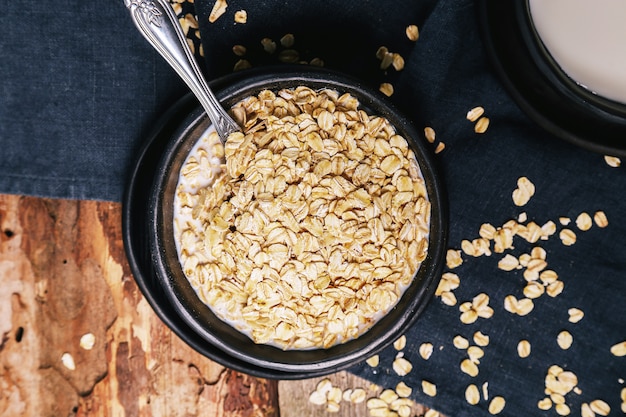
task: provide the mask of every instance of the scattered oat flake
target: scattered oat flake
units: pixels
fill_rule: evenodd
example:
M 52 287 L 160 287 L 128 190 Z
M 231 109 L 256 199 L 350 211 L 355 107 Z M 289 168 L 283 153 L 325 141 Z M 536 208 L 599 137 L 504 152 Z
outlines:
M 436 138 L 436 134 L 435 130 L 431 127 L 428 126 L 424 128 L 424 133 L 426 140 L 430 143 L 434 143 Z
M 380 83 L 379 91 L 389 97 L 392 95 L 393 95 L 394 91 L 393 85 L 389 83 L 382 83 L 381 85 Z
M 395 349 L 399 351 L 405 348 L 406 344 L 406 337 L 407 336 L 403 335 L 402 336 L 395 341 L 394 341 L 393 345 Z
M 374 355 L 366 360 L 366 363 L 371 367 L 377 367 L 379 364 L 379 357 L 378 355 Z
M 559 237 L 564 245 L 569 246 L 573 245 L 576 241 L 577 240 L 575 232 L 574 233 L 571 229 L 565 228 L 560 231 L 559 236 Z
M 460 367 L 461 371 L 468 375 L 472 377 L 474 377 L 478 375 L 479 371 L 478 367 L 475 362 L 468 358 L 469 359 L 465 359 L 461 362 Z
M 590 229 L 593 223 L 591 216 L 587 213 L 586 212 L 582 212 L 577 218 L 576 220 L 576 224 L 578 228 L 582 231 L 586 231 Z
M 572 344 L 573 340 L 572 336 L 568 331 L 564 330 L 558 334 L 557 339 L 558 346 L 562 348 L 560 349 L 566 350 L 570 348 Z
M 72 371 L 76 369 L 75 363 L 72 355 L 71 354 L 66 352 L 62 354 L 61 359 L 62 363 L 64 367 Z
M 530 355 L 531 351 L 531 346 L 528 340 L 522 340 L 518 343 L 517 348 L 518 356 L 521 358 L 526 358 Z
M 407 385 L 402 381 L 397 384 L 395 391 L 398 395 L 399 397 L 403 398 L 407 398 L 411 395 L 412 391 L 412 388 Z
M 376 58 L 380 60 L 382 60 L 388 52 L 389 52 L 387 47 L 383 46 L 381 46 L 377 49 L 376 54 Z
M 614 167 L 616 168 L 621 166 L 621 159 L 617 157 L 605 155 L 604 158 L 605 161 L 607 165 L 611 166 L 609 167 Z
M 251 64 L 248 60 L 244 59 L 239 59 L 235 64 L 233 68 L 233 71 L 237 71 L 245 69 L 251 68 Z
M 526 205 L 535 192 L 535 187 L 533 183 L 526 177 L 520 177 L 517 181 L 517 185 L 518 187 L 514 190 L 512 195 L 513 201 L 516 206 L 522 206 Z
M 439 142 L 436 147 L 435 150 L 435 154 L 438 154 L 442 152 L 445 148 L 445 143 L 443 142 Z
M 490 339 L 488 335 L 486 335 L 479 331 L 476 331 L 473 337 L 474 342 L 479 346 L 486 347 L 489 343 Z
M 610 414 L 611 410 L 610 406 L 604 401 L 599 399 L 597 399 L 590 402 L 589 405 L 592 411 L 599 415 L 603 416 L 607 416 Z
M 323 405 L 327 403 L 327 400 L 326 393 L 316 390 L 310 394 L 309 398 L 309 402 L 316 405 Z
M 392 64 L 393 62 L 394 56 L 393 52 L 385 51 L 382 55 L 380 66 L 381 69 L 384 70 L 388 69 Z
M 247 11 L 245 10 L 240 10 L 235 12 L 234 20 L 236 23 L 245 24 L 247 21 Z
M 474 127 L 474 129 L 475 133 L 482 134 L 486 132 L 488 128 L 490 123 L 490 119 L 484 116 L 479 118 Z
M 422 380 L 422 391 L 427 395 L 431 397 L 432 397 L 436 396 L 437 392 L 437 390 L 436 385 L 431 382 L 426 380 Z
M 499 414 L 504 408 L 506 404 L 506 402 L 504 398 L 500 396 L 497 396 L 492 399 L 490 403 L 489 402 L 488 410 L 490 414 L 495 415 Z
M 566 416 L 570 414 L 571 411 L 568 405 L 564 403 L 559 403 L 555 405 L 555 410 L 559 416 Z
M 461 256 L 461 252 L 460 250 L 448 249 L 447 253 L 446 254 L 446 265 L 449 269 L 453 269 L 459 266 L 463 263 L 463 260 Z
M 407 25 L 405 32 L 408 39 L 414 42 L 418 40 L 419 36 L 419 29 L 417 25 L 409 25 L 408 27 Z
M 324 67 L 324 62 L 321 58 L 317 58 L 317 57 L 310 60 L 309 65 L 320 67 Z
M 458 303 L 456 297 L 452 291 L 445 291 L 440 294 L 440 295 L 442 303 L 449 306 L 454 306 Z
M 385 389 L 379 396 L 379 398 L 385 402 L 385 403 L 390 404 L 397 400 L 398 400 L 399 397 L 396 392 L 392 389 Z
M 264 38 L 260 41 L 264 49 L 264 51 L 271 54 L 275 52 L 277 47 L 276 42 L 269 38 Z
M 478 120 L 484 113 L 485 111 L 483 107 L 481 106 L 476 106 L 467 112 L 466 117 L 470 122 L 474 122 Z
M 234 45 L 232 48 L 233 53 L 238 56 L 240 57 L 245 55 L 247 51 L 246 47 L 242 45 Z
M 564 285 L 563 281 L 558 280 L 551 283 L 547 286 L 546 292 L 549 296 L 554 297 L 555 297 L 562 293 L 563 289 L 564 289 Z
M 420 345 L 419 349 L 419 353 L 421 357 L 425 360 L 428 360 L 431 356 L 433 352 L 433 347 L 432 343 L 425 342 Z
M 94 334 L 92 333 L 85 333 L 80 339 L 79 343 L 80 347 L 86 350 L 90 350 L 94 347 L 96 339 Z
M 595 417 L 595 413 L 591 410 L 591 408 L 588 403 L 582 403 L 581 406 L 581 416 L 584 417 Z
M 480 394 L 479 390 L 476 385 L 472 384 L 468 385 L 465 391 L 465 398 L 467 402 L 471 405 L 477 405 L 480 400 Z
M 283 47 L 287 48 L 291 48 L 294 44 L 295 42 L 295 38 L 293 34 L 289 33 L 287 34 L 286 34 L 280 39 L 280 43 Z
M 469 346 L 469 341 L 461 335 L 457 335 L 453 340 L 453 345 L 458 349 L 467 349 Z
M 621 357 L 626 356 L 626 341 L 624 341 L 614 345 L 610 348 L 610 352 L 615 356 Z
M 400 376 L 405 376 L 412 371 L 412 364 L 406 359 L 402 357 L 398 357 L 400 358 L 397 358 L 393 361 L 392 366 L 393 370 Z
M 328 393 L 327 392 L 327 397 L 328 401 L 334 403 L 338 403 L 341 401 L 343 392 L 342 392 L 341 388 L 337 387 L 332 387 Z
M 469 358 L 473 363 L 479 364 L 479 360 L 484 356 L 484 352 L 481 347 L 475 346 L 471 346 L 467 349 L 467 353 Z
M 227 2 L 224 0 L 216 0 L 208 19 L 210 23 L 213 23 L 220 17 L 224 14 L 227 8 Z
M 546 397 L 539 401 L 537 405 L 540 410 L 548 411 L 551 407 L 552 408 L 553 403 L 549 397 Z
M 574 323 L 578 323 L 584 316 L 584 312 L 581 310 L 577 308 L 569 308 L 568 311 L 569 318 L 569 322 Z
M 375 397 L 367 400 L 366 405 L 367 408 L 371 410 L 381 408 L 388 409 L 388 405 L 385 401 L 380 398 L 375 398 Z
M 405 63 L 404 59 L 401 55 L 397 53 L 393 53 L 392 56 L 392 65 L 393 67 L 396 71 L 400 71 L 404 69 Z
M 361 403 L 365 401 L 367 395 L 365 390 L 361 388 L 355 388 L 350 394 L 350 400 L 353 404 L 357 404 Z
M 429 409 L 424 415 L 424 417 L 440 417 L 440 413 L 438 411 L 431 409 Z
M 287 63 L 297 63 L 300 59 L 300 57 L 299 52 L 294 49 L 284 49 L 278 54 L 278 58 L 280 62 Z
M 524 298 L 517 301 L 517 314 L 521 316 L 525 316 L 531 312 L 534 308 L 534 302 L 529 298 Z
M 594 221 L 598 227 L 603 228 L 607 226 L 608 225 L 608 221 L 606 215 L 603 211 L 597 211 L 594 215 Z
M 498 268 L 505 271 L 511 271 L 518 268 L 520 265 L 518 258 L 510 254 L 506 254 L 503 258 L 499 260 L 498 264 Z

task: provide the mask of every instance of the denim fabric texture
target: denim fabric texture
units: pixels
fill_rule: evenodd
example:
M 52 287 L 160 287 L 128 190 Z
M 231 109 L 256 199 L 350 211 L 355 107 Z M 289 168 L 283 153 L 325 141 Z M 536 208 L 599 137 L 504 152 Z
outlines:
M 626 171 L 608 166 L 601 155 L 578 148 L 541 130 L 514 103 L 491 70 L 480 38 L 474 2 L 467 0 L 374 1 L 370 0 L 267 0 L 257 1 L 229 0 L 226 13 L 213 23 L 207 21 L 214 1 L 195 0 L 208 78 L 229 74 L 239 58 L 232 51 L 233 44 L 247 47 L 245 58 L 255 67 L 278 63 L 281 36 L 291 32 L 302 59 L 322 58 L 326 67 L 344 72 L 376 87 L 382 82 L 392 82 L 396 91 L 390 99 L 420 127 L 432 126 L 445 149 L 437 155 L 445 181 L 450 205 L 450 248 L 460 250 L 462 241 L 478 238 L 480 226 L 486 222 L 498 227 L 523 213 L 540 226 L 551 220 L 557 224 L 556 235 L 532 244 L 516 236 L 513 249 L 476 258 L 462 253 L 464 264 L 450 271 L 460 275 L 461 285 L 454 293 L 459 303 L 448 307 L 435 297 L 410 332 L 402 355 L 413 364 L 413 371 L 401 378 L 391 368 L 397 352 L 392 346 L 381 353 L 379 367 L 357 364 L 350 371 L 388 389 L 403 381 L 413 389 L 412 398 L 451 417 L 488 416 L 489 400 L 500 395 L 507 401 L 501 416 L 556 415 L 555 409 L 540 411 L 536 403 L 546 397 L 544 382 L 550 366 L 557 365 L 576 374 L 580 393 L 570 392 L 564 398 L 574 415 L 580 415 L 581 404 L 601 399 L 609 404 L 613 415 L 620 413 L 620 393 L 626 378 L 626 358 L 611 355 L 610 347 L 626 339 Z M 134 155 L 151 126 L 186 90 L 174 73 L 135 30 L 122 1 L 68 0 L 57 2 L 6 4 L 0 18 L 0 192 L 53 197 L 120 201 Z M 525 297 L 523 270 L 508 272 L 498 269 L 497 263 L 507 252 L 517 257 L 539 246 L 546 251 L 547 268 L 556 271 L 565 288 L 556 298 L 545 294 L 534 300 L 534 310 L 524 318 L 504 310 L 505 296 Z M 473 336 L 477 330 L 490 337 L 474 378 L 460 371 L 460 364 L 468 353 L 452 344 L 458 334 L 474 345 Z M 461 324 L 459 306 L 482 292 L 489 296 L 494 315 L 471 324 Z M 405 57 L 404 70 L 381 70 L 374 54 L 381 45 Z M 537 191 L 525 207 L 517 207 L 510 197 L 522 175 L 534 182 Z M 592 215 L 602 209 L 609 220 L 608 227 L 579 231 L 574 221 L 582 211 Z M 486 133 L 478 135 L 464 115 L 477 104 L 484 107 L 491 123 Z M 488 400 L 482 397 L 477 405 L 469 405 L 463 396 L 467 385 L 488 386 Z M 569 247 L 563 244 L 557 235 L 565 227 L 577 233 L 577 242 Z M 573 335 L 573 345 L 565 351 L 557 345 L 557 335 L 565 329 Z M 528 358 L 519 358 L 516 344 L 526 338 L 533 348 Z M 408 24 L 417 24 L 421 34 L 417 42 L 408 41 L 404 31 Z M 267 36 L 280 44 L 275 55 L 264 51 L 260 41 Z M 579 308 L 586 314 L 579 323 L 568 322 L 568 308 Z M 427 361 L 418 354 L 421 343 L 432 343 L 435 351 Z M 437 385 L 437 396 L 430 397 L 421 390 L 423 379 Z M 233 23 L 236 10 L 247 10 L 247 24 Z M 559 223 L 561 216 L 572 219 L 569 225 Z
M 166 64 L 138 34 L 122 1 L 65 0 L 58 2 L 47 1 L 29 5 L 5 4 L 0 19 L 0 163 L 0 191 L 6 193 L 77 199 L 121 200 L 127 172 L 140 142 L 156 119 L 179 97 L 186 92 L 184 85 Z

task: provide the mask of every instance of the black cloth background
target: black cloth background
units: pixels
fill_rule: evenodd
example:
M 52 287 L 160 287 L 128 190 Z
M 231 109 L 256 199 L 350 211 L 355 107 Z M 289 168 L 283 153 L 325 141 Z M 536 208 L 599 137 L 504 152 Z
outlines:
M 231 50 L 236 43 L 247 47 L 245 58 L 255 67 L 278 63 L 281 36 L 292 32 L 301 59 L 322 58 L 326 67 L 343 71 L 376 87 L 382 82 L 392 82 L 396 91 L 391 98 L 419 127 L 432 126 L 446 147 L 439 155 L 450 203 L 450 246 L 459 250 L 462 240 L 477 238 L 481 223 L 499 226 L 523 213 L 540 225 L 552 219 L 561 231 L 560 216 L 570 217 L 578 242 L 565 247 L 556 235 L 532 245 L 517 237 L 510 253 L 517 256 L 541 245 L 547 252 L 548 268 L 556 271 L 566 287 L 558 297 L 540 296 L 530 314 L 522 318 L 503 310 L 506 295 L 523 298 L 523 271 L 503 272 L 496 267 L 503 253 L 475 258 L 463 254 L 464 264 L 452 271 L 461 277 L 461 286 L 454 291 L 459 303 L 451 308 L 435 298 L 408 334 L 404 357 L 414 363 L 412 373 L 400 379 L 390 366 L 397 353 L 392 346 L 382 353 L 377 369 L 361 363 L 349 370 L 389 389 L 402 380 L 413 389 L 412 398 L 453 417 L 488 415 L 488 400 L 471 407 L 463 398 L 466 385 L 488 383 L 489 398 L 503 396 L 507 403 L 501 415 L 556 415 L 555 409 L 540 411 L 536 403 L 544 397 L 544 379 L 550 365 L 558 365 L 577 374 L 580 393 L 570 392 L 565 398 L 574 415 L 580 415 L 580 405 L 600 398 L 611 405 L 612 415 L 620 413 L 620 391 L 626 378 L 626 358 L 612 355 L 609 347 L 626 339 L 626 211 L 623 200 L 626 187 L 624 168 L 609 168 L 602 156 L 573 146 L 542 131 L 519 110 L 490 70 L 479 35 L 474 3 L 468 0 L 386 1 L 359 0 L 259 1 L 229 0 L 227 12 L 212 24 L 207 19 L 214 1 L 195 0 L 209 78 L 229 74 L 239 58 Z M 120 200 L 130 164 L 150 127 L 176 99 L 186 93 L 186 88 L 134 28 L 122 1 L 65 0 L 57 3 L 6 3 L 0 19 L 0 192 L 67 198 Z M 453 338 L 459 334 L 471 341 L 476 330 L 491 337 L 475 378 L 463 374 L 458 366 L 468 353 L 453 346 Z M 494 316 L 468 325 L 460 323 L 459 305 L 480 293 L 489 294 Z M 537 186 L 535 195 L 525 207 L 515 207 L 510 196 L 519 177 L 526 176 Z M 379 45 L 401 54 L 407 63 L 403 71 L 380 70 L 375 54 Z M 599 210 L 604 210 L 610 223 L 604 230 L 594 225 L 588 232 L 579 231 L 573 221 L 583 211 L 592 215 Z M 484 135 L 476 135 L 464 114 L 475 105 L 483 106 L 492 123 Z M 569 350 L 560 350 L 555 339 L 561 330 L 569 330 L 575 341 Z M 526 360 L 517 357 L 516 346 L 522 338 L 531 341 L 532 353 Z M 420 26 L 420 39 L 414 43 L 405 38 L 404 28 L 411 23 Z M 279 43 L 276 54 L 264 53 L 260 39 L 267 37 Z M 422 342 L 432 342 L 435 351 L 427 361 L 417 354 Z M 580 323 L 569 323 L 567 310 L 575 306 L 586 314 Z M 422 379 L 437 384 L 437 396 L 429 397 L 421 391 Z M 247 10 L 248 23 L 234 24 L 234 12 Z

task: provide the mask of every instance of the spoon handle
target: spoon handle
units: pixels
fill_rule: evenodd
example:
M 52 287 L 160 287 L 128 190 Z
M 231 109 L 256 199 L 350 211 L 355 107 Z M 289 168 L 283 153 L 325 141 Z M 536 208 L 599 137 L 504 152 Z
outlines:
M 141 33 L 172 67 L 190 88 L 202 105 L 220 137 L 224 143 L 230 133 L 241 130 L 235 121 L 226 112 L 210 89 L 201 72 L 190 49 L 177 17 L 167 0 L 124 0 L 126 6 L 129 10 L 134 23 Z

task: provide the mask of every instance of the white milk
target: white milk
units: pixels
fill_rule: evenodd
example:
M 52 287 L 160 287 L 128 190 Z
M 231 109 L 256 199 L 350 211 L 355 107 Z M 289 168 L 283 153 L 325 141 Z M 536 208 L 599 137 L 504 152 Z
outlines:
M 618 102 L 626 103 L 626 0 L 529 0 L 530 12 L 535 27 L 546 48 L 565 73 L 578 84 L 597 94 Z

